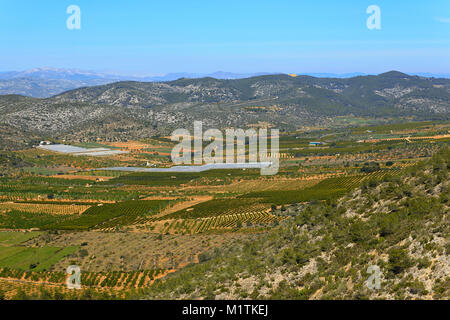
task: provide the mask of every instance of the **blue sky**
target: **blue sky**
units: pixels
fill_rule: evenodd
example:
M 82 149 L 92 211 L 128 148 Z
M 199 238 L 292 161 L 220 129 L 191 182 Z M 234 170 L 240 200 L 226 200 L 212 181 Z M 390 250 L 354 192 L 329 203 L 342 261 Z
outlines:
M 341 73 L 359 72 L 378 73 L 394 69 L 406 72 L 450 73 L 450 1 L 446 0 L 339 0 L 290 1 L 240 0 L 177 1 L 131 0 L 126 1 L 82 0 L 0 0 L 0 71 L 17 70 L 39 67 L 73 68 L 141 75 L 151 75 L 172 72 L 213 72 L 219 70 L 234 72 L 282 72 L 305 73 L 318 72 Z M 381 8 L 381 30 L 370 30 L 365 26 L 368 15 L 365 10 L 371 4 Z M 81 30 L 67 30 L 67 7 L 73 4 L 81 8 Z

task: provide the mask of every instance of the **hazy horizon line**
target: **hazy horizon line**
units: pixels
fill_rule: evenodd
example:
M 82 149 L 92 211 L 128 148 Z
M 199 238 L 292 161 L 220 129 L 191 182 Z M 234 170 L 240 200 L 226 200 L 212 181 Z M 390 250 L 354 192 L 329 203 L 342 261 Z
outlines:
M 439 73 L 423 71 L 417 72 L 412 72 L 402 71 L 398 69 L 391 69 L 380 72 L 365 72 L 359 71 L 337 72 L 318 71 L 308 72 L 282 71 L 271 72 L 265 71 L 226 71 L 218 69 L 218 70 L 206 72 L 192 71 L 176 71 L 161 73 L 155 73 L 139 74 L 131 72 L 124 72 L 101 69 L 77 68 L 66 68 L 43 66 L 45 67 L 37 67 L 24 69 L 8 70 L 1 70 L 0 74 L 11 73 L 15 72 L 19 73 L 35 71 L 35 72 L 44 71 L 67 72 L 92 73 L 94 75 L 141 78 L 155 78 L 178 74 L 183 75 L 182 74 L 200 76 L 205 76 L 223 73 L 225 74 L 240 75 L 255 75 L 294 74 L 298 76 L 305 75 L 318 75 L 316 76 L 325 75 L 347 76 L 358 75 L 377 75 L 392 71 L 396 71 L 410 75 L 424 76 L 423 75 L 450 77 L 450 73 Z

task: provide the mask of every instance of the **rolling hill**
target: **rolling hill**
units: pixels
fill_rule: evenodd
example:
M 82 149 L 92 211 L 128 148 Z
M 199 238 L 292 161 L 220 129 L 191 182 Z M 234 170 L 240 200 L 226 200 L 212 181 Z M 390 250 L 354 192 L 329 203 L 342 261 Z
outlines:
M 351 78 L 317 78 L 309 76 L 267 75 L 248 78 L 227 80 L 211 78 L 188 79 L 184 78 L 168 82 L 147 82 L 125 81 L 71 90 L 45 99 L 32 98 L 15 95 L 0 96 L 0 124 L 46 136 L 85 139 L 89 137 L 116 139 L 142 137 L 157 134 L 168 134 L 175 128 L 183 127 L 197 120 L 203 120 L 205 127 L 222 128 L 226 127 L 275 126 L 281 129 L 297 129 L 303 126 L 323 125 L 329 123 L 338 116 L 381 118 L 436 119 L 448 119 L 450 114 L 450 79 L 425 78 L 392 71 L 375 76 L 358 76 Z
M 450 149 L 444 148 L 430 159 L 395 175 L 371 180 L 341 198 L 322 202 L 311 202 L 305 206 L 293 204 L 283 211 L 293 217 L 282 223 L 275 229 L 253 241 L 244 241 L 225 250 L 216 250 L 200 256 L 200 264 L 193 264 L 157 283 L 150 289 L 144 289 L 136 298 L 157 299 L 384 299 L 447 299 L 450 291 L 449 260 L 450 247 L 447 239 L 449 231 L 448 215 L 449 209 L 448 170 L 450 166 Z M 377 289 L 367 285 L 371 275 L 370 266 L 377 266 L 380 273 L 380 284 Z

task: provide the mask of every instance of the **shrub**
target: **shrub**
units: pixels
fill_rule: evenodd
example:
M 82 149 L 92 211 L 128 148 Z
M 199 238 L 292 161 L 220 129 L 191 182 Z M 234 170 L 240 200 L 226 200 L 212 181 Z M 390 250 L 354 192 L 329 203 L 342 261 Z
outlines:
M 369 163 L 365 163 L 363 167 L 359 170 L 364 173 L 369 173 L 374 172 L 380 170 L 380 166 L 379 163 L 375 162 L 371 162 Z
M 390 250 L 389 254 L 388 263 L 388 269 L 394 274 L 400 274 L 411 266 L 411 261 L 409 257 L 407 252 L 404 250 L 399 248 L 395 248 Z
M 88 251 L 85 249 L 81 249 L 79 252 L 79 256 L 82 258 L 86 257 L 87 255 L 88 257 Z
M 206 252 L 202 252 L 204 253 L 200 253 L 198 256 L 199 262 L 205 262 L 211 259 L 211 256 Z

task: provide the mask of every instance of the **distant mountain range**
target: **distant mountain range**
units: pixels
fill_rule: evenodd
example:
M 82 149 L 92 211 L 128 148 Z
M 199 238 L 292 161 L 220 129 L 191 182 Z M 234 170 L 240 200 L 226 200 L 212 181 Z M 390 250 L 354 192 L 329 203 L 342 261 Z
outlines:
M 44 98 L 52 96 L 68 90 L 71 90 L 76 88 L 100 85 L 123 80 L 125 80 L 119 77 L 99 73 L 82 71 L 67 69 L 39 68 L 22 71 L 0 72 L 0 94 L 16 94 L 33 97 Z
M 120 80 L 120 77 L 106 74 L 88 71 L 84 71 L 73 69 L 40 68 L 36 68 L 23 71 L 18 71 L 0 72 L 0 80 L 8 80 L 24 78 L 50 80 L 48 79 L 56 80 L 60 79 L 66 80 L 79 81 L 83 81 L 95 79 L 107 79 Z
M 276 74 L 274 73 L 261 72 L 259 73 L 235 73 L 220 71 L 212 73 L 186 73 L 188 72 L 170 73 L 159 76 L 144 76 L 122 75 L 95 72 L 91 71 L 86 71 L 75 69 L 40 68 L 36 68 L 23 71 L 18 71 L 0 72 L 0 80 L 9 80 L 25 78 L 31 79 L 52 80 L 62 80 L 81 81 L 100 80 L 100 79 L 112 81 L 145 81 L 149 82 L 162 81 L 171 81 L 183 78 L 195 78 L 212 77 L 218 79 L 235 79 L 251 77 L 261 75 Z
M 120 81 L 103 85 L 75 89 L 44 99 L 12 95 L 0 95 L 0 138 L 14 139 L 20 131 L 20 141 L 26 141 L 31 135 L 81 141 L 93 139 L 109 140 L 140 139 L 157 135 L 167 135 L 175 129 L 191 127 L 196 120 L 203 120 L 204 128 L 257 127 L 275 127 L 281 130 L 294 130 L 312 126 L 332 126 L 336 117 L 359 117 L 389 120 L 397 119 L 436 120 L 450 119 L 450 79 L 425 78 L 392 71 L 380 75 L 358 76 L 350 78 L 321 78 L 309 76 L 267 75 L 238 79 L 217 79 L 210 77 L 191 79 L 184 78 L 173 81 L 157 82 Z M 8 141 L 8 147 L 14 145 Z
M 255 73 L 236 73 L 220 71 L 212 73 L 189 73 L 185 72 L 175 73 L 169 73 L 164 75 L 143 77 L 120 75 L 73 69 L 41 68 L 36 68 L 23 71 L 16 71 L 0 72 L 0 95 L 11 94 L 16 94 L 39 98 L 45 98 L 78 88 L 102 85 L 122 81 L 157 82 L 161 82 L 172 81 L 183 78 L 195 79 L 208 77 L 218 79 L 240 79 L 266 75 L 282 74 L 265 72 Z M 324 73 L 308 73 L 303 75 L 307 75 L 320 78 L 348 78 L 368 75 L 363 73 L 348 73 L 344 74 Z M 450 74 L 446 74 L 440 75 L 428 73 L 419 73 L 415 75 L 424 77 L 445 78 L 450 78 Z
M 237 79 L 269 74 L 270 73 L 240 74 L 220 71 L 209 74 L 193 73 L 170 73 L 165 75 L 148 77 L 127 76 L 70 69 L 39 68 L 22 71 L 18 71 L 0 72 L 0 95 L 11 94 L 16 94 L 39 98 L 46 98 L 73 89 L 101 85 L 121 81 L 159 82 L 176 80 L 182 78 L 193 78 L 212 77 L 218 79 Z

